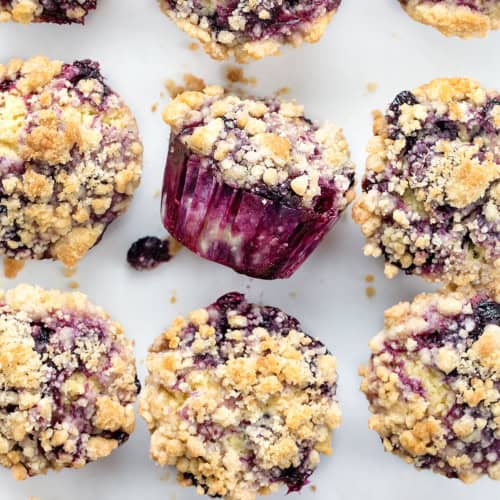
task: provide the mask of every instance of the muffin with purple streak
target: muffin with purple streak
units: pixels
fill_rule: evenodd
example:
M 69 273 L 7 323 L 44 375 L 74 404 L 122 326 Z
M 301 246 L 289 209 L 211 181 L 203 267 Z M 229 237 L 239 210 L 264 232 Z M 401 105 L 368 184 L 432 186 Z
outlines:
M 43 22 L 59 24 L 83 24 L 86 16 L 88 12 L 96 8 L 97 0 L 0 0 L 0 22 L 13 21 L 25 24 L 33 22 Z
M 230 500 L 254 500 L 258 494 L 268 494 L 285 484 L 290 492 L 300 491 L 319 464 L 321 453 L 331 454 L 331 431 L 340 424 L 340 411 L 336 396 L 336 361 L 323 344 L 304 333 L 297 320 L 276 308 L 248 303 L 243 295 L 234 292 L 225 295 L 206 308 L 191 312 L 186 319 L 179 317 L 151 346 L 146 364 L 149 373 L 138 410 L 151 430 L 151 456 L 159 465 L 176 465 L 180 484 L 197 486 L 198 493 Z
M 99 241 L 108 225 L 127 208 L 140 179 L 142 164 L 142 148 L 135 119 L 120 97 L 108 87 L 100 73 L 98 64 L 87 60 L 66 64 L 39 56 L 25 61 L 15 59 L 0 68 L 0 253 L 12 259 L 56 259 L 72 267 Z
M 165 227 L 176 240 L 202 257 L 226 265 L 241 273 L 265 279 L 286 278 L 293 274 L 337 221 L 354 196 L 354 166 L 350 159 L 349 149 L 341 129 L 331 124 L 318 125 L 305 117 L 303 107 L 293 102 L 276 99 L 244 98 L 225 93 L 221 87 L 211 86 L 200 92 L 186 92 L 176 97 L 163 112 L 164 121 L 171 126 L 170 144 L 163 186 L 163 218 Z
M 135 425 L 133 405 L 140 387 L 136 374 L 133 344 L 124 335 L 121 325 L 111 320 L 101 308 L 94 306 L 82 293 L 65 293 L 55 290 L 47 291 L 27 285 L 21 285 L 16 288 L 0 294 L 0 464 L 10 469 L 17 480 L 68 467 L 81 468 L 87 463 L 106 456 L 127 440 Z
M 430 281 L 453 282 L 458 285 L 499 282 L 500 278 L 500 93 L 494 90 L 485 90 L 475 81 L 464 78 L 436 79 L 410 92 L 405 90 L 397 96 L 383 115 L 379 112 L 374 113 L 374 136 L 368 147 L 369 154 L 362 186 L 362 195 L 354 206 L 353 215 L 366 237 L 365 254 L 376 257 L 383 256 L 386 262 L 386 276 L 393 277 L 401 268 L 408 274 L 418 275 Z
M 500 26 L 500 3 L 496 0 L 399 0 L 401 5 L 409 15 L 418 21 L 434 27 L 447 36 L 457 36 L 462 38 L 483 37 L 487 35 L 490 30 L 497 30 Z
M 282 45 L 289 44 L 297 47 L 304 42 L 315 43 L 322 37 L 329 22 L 341 4 L 341 0 L 307 0 L 298 2 L 293 0 L 236 0 L 228 1 L 212 0 L 208 2 L 201 2 L 197 0 L 159 0 L 161 10 L 190 36 L 199 40 L 207 53 L 213 58 L 219 60 L 234 56 L 238 62 L 244 63 L 270 55 L 278 55 Z
M 368 425 L 379 434 L 386 450 L 396 454 L 419 469 L 430 469 L 435 472 L 470 483 L 485 475 L 500 481 L 500 293 L 490 294 L 472 289 L 418 295 L 411 303 L 403 302 L 385 311 L 385 327 L 370 343 L 372 355 L 367 366 L 360 369 L 364 378 L 361 387 L 368 399 L 372 415 Z

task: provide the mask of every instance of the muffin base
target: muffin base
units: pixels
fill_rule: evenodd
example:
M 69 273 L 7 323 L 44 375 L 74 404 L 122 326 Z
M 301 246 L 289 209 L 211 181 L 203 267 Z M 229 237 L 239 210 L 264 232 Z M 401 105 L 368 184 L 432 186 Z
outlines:
M 294 47 L 298 47 L 305 42 L 310 43 L 315 43 L 319 41 L 323 35 L 327 27 L 336 11 L 330 12 L 307 24 L 307 29 L 296 33 L 292 36 L 287 38 L 282 42 L 276 39 L 272 38 L 246 42 L 240 45 L 229 46 L 215 41 L 212 38 L 211 32 L 200 27 L 185 19 L 179 19 L 175 15 L 169 8 L 167 0 L 158 0 L 161 9 L 177 26 L 191 37 L 197 39 L 202 45 L 206 53 L 214 60 L 224 60 L 234 57 L 237 62 L 242 64 L 261 59 L 267 56 L 276 56 L 280 55 L 280 49 L 284 44 L 288 44 Z
M 424 24 L 429 25 L 437 29 L 446 36 L 455 36 L 466 39 L 476 37 L 485 37 L 489 31 L 499 29 L 500 27 L 500 4 L 494 8 L 493 14 L 489 15 L 475 11 L 465 6 L 459 6 L 450 8 L 442 4 L 423 4 L 418 0 L 409 0 L 406 5 L 402 5 L 404 9 L 413 19 Z

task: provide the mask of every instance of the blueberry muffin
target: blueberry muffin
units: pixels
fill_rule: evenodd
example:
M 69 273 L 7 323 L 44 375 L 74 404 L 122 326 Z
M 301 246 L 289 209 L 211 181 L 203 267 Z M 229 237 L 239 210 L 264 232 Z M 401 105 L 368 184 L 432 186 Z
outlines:
M 500 93 L 493 90 L 484 90 L 477 82 L 464 78 L 437 79 L 412 91 L 403 91 L 392 101 L 384 116 L 379 111 L 374 114 L 374 137 L 369 144 L 365 175 L 362 186 L 363 193 L 353 210 L 354 220 L 360 224 L 367 241 L 364 250 L 366 255 L 383 256 L 386 262 L 386 276 L 393 277 L 400 268 L 408 274 L 417 274 L 430 281 L 454 282 L 460 285 L 483 282 L 496 282 L 500 278 Z
M 88 12 L 96 8 L 97 0 L 0 0 L 0 22 L 13 21 L 25 24 L 33 22 L 46 22 L 60 24 L 71 24 L 76 23 L 83 24 L 86 16 Z
M 401 303 L 385 311 L 385 327 L 370 343 L 372 354 L 369 365 L 360 370 L 364 377 L 361 388 L 368 398 L 372 415 L 368 426 L 380 434 L 385 450 L 396 454 L 419 469 L 430 469 L 451 478 L 458 478 L 465 482 L 472 482 L 484 475 L 500 480 L 500 294 L 490 296 L 482 292 L 463 289 L 457 292 L 446 291 L 417 296 L 412 303 Z
M 170 144 L 163 189 L 163 214 L 165 227 L 176 240 L 202 257 L 225 265 L 250 276 L 268 279 L 289 277 L 316 247 L 354 197 L 354 168 L 342 130 L 331 124 L 319 125 L 306 118 L 302 106 L 274 98 L 265 99 L 243 98 L 225 93 L 221 87 L 211 86 L 200 92 L 186 92 L 176 97 L 164 111 L 163 118 L 171 128 Z
M 139 410 L 151 430 L 151 456 L 159 465 L 176 465 L 180 484 L 197 486 L 198 493 L 230 500 L 253 500 L 259 494 L 268 494 L 285 484 L 290 492 L 299 491 L 319 464 L 321 453 L 331 454 L 331 431 L 340 424 L 340 410 L 336 398 L 336 361 L 323 344 L 305 334 L 296 319 L 273 307 L 266 307 L 248 303 L 243 295 L 234 292 L 225 295 L 206 308 L 191 312 L 186 319 L 180 317 L 152 344 L 147 360 L 148 375 Z
M 69 266 L 74 266 L 100 239 L 107 226 L 126 209 L 140 180 L 142 161 L 142 147 L 134 117 L 119 96 L 108 87 L 100 73 L 98 64 L 87 60 L 66 64 L 39 56 L 25 61 L 15 59 L 0 67 L 0 252 L 11 259 L 56 259 Z
M 26 285 L 21 285 L 16 288 L 0 294 L 0 464 L 10 469 L 17 480 L 45 473 L 51 469 L 59 470 L 66 467 L 81 468 L 87 463 L 108 455 L 128 438 L 134 427 L 135 420 L 133 406 L 140 386 L 137 380 L 132 342 L 125 338 L 122 326 L 112 320 L 101 308 L 94 306 L 82 293 L 65 293 L 53 290 L 49 291 Z
M 457 36 L 462 38 L 483 37 L 491 30 L 497 30 L 500 26 L 500 3 L 496 0 L 399 0 L 402 6 L 411 17 L 418 21 L 436 28 L 446 36 Z
M 258 0 L 254 1 L 240 0 L 229 2 L 214 0 L 207 2 L 200 2 L 193 0 L 159 0 L 161 9 L 183 30 L 190 36 L 199 40 L 208 54 L 213 58 L 219 60 L 234 56 L 238 62 L 243 63 L 270 55 L 278 55 L 283 44 L 298 46 L 304 42 L 315 43 L 321 38 L 328 24 L 340 5 L 341 0 L 306 0 L 298 2 L 289 0 Z

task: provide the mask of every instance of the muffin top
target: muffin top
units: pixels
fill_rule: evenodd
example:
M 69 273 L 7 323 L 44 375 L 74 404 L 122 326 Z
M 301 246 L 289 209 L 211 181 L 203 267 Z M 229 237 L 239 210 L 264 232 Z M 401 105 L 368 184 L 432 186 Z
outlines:
M 320 212 L 343 209 L 353 199 L 354 166 L 350 159 L 349 149 L 341 129 L 329 124 L 319 126 L 305 117 L 303 107 L 293 102 L 274 99 L 243 98 L 225 93 L 221 87 L 211 86 L 200 92 L 185 92 L 178 96 L 168 105 L 163 114 L 164 121 L 172 127 L 171 141 L 180 141 L 191 154 L 199 157 L 203 168 L 211 169 L 219 179 L 233 187 L 239 187 L 294 208 L 302 207 Z
M 111 320 L 103 310 L 91 304 L 83 294 L 48 291 L 26 285 L 20 285 L 14 289 L 0 293 L 0 464 L 11 469 L 15 478 L 19 480 L 55 469 L 67 467 L 80 468 L 88 462 L 105 456 L 126 440 L 134 428 L 135 419 L 133 405 L 140 387 L 137 380 L 132 343 L 124 337 L 122 326 Z
M 299 2 L 291 0 L 240 0 L 229 2 L 218 0 L 203 2 L 191 0 L 159 0 L 162 9 L 177 25 L 191 36 L 201 41 L 207 53 L 214 59 L 225 59 L 233 54 L 239 62 L 246 62 L 250 60 L 278 54 L 281 45 L 287 43 L 297 46 L 304 41 L 313 43 L 319 40 L 323 34 L 330 19 L 341 3 L 341 0 L 307 0 Z
M 60 24 L 83 23 L 88 12 L 96 8 L 96 0 L 0 0 L 0 22 L 13 21 L 21 23 L 40 22 L 48 22 Z
M 385 327 L 370 343 L 372 355 L 369 365 L 360 369 L 364 379 L 361 387 L 367 396 L 373 416 L 369 420 L 369 426 L 381 435 L 386 450 L 397 454 L 419 468 L 429 468 L 448 477 L 457 477 L 466 482 L 471 482 L 486 474 L 493 479 L 500 480 L 500 314 L 499 294 L 495 298 L 474 290 L 463 290 L 459 292 L 444 291 L 440 293 L 418 295 L 412 303 L 401 303 L 385 311 Z
M 199 493 L 235 500 L 252 500 L 259 494 L 269 493 L 285 483 L 291 492 L 300 490 L 319 463 L 320 453 L 331 453 L 331 431 L 340 424 L 340 411 L 336 398 L 336 363 L 323 344 L 303 333 L 297 320 L 276 308 L 249 304 L 240 293 L 229 293 L 207 308 L 191 312 L 187 319 L 179 317 L 153 344 L 147 359 L 148 376 L 139 411 L 151 430 L 151 452 L 153 459 L 162 465 L 175 465 L 179 472 L 179 480 L 186 485 L 197 485 Z
M 401 5 L 415 20 L 433 26 L 447 36 L 458 36 L 462 38 L 484 37 L 489 31 L 500 28 L 500 5 L 498 0 L 400 0 Z
M 142 163 L 142 149 L 135 120 L 127 106 L 103 81 L 98 64 L 87 60 L 66 64 L 39 56 L 26 61 L 14 59 L 0 69 L 0 252 L 9 257 L 19 259 L 34 259 L 53 258 L 73 267 L 87 251 L 98 242 L 106 226 L 125 210 L 140 179 Z
M 365 253 L 374 256 L 384 255 L 387 263 L 386 274 L 392 277 L 400 267 L 410 274 L 417 274 L 429 280 L 453 281 L 459 284 L 483 281 L 494 282 L 499 279 L 500 259 L 500 92 L 483 90 L 474 80 L 461 78 L 435 80 L 414 90 L 401 92 L 391 104 L 384 115 L 378 112 L 374 114 L 374 137 L 369 144 L 362 196 L 354 208 L 353 214 L 367 238 Z

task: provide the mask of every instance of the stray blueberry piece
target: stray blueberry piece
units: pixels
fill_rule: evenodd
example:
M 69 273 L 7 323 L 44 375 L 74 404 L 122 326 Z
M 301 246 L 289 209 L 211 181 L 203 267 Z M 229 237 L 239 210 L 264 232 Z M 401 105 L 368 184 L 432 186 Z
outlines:
M 140 239 L 133 243 L 127 253 L 127 261 L 135 270 L 150 270 L 155 268 L 164 262 L 168 262 L 171 258 L 169 241 L 166 239 L 162 240 L 157 237 L 147 236 Z

